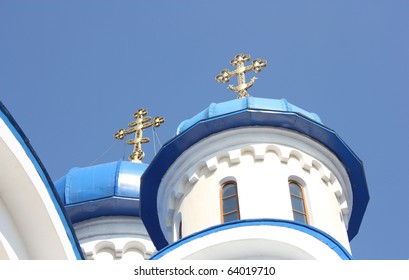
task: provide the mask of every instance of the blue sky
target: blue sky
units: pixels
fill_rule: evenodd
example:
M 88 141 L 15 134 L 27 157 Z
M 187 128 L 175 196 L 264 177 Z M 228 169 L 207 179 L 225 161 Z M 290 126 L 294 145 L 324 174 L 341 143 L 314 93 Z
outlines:
M 318 114 L 325 125 L 336 131 L 364 163 L 371 199 L 359 233 L 351 243 L 353 256 L 358 259 L 409 259 L 409 221 L 407 208 L 409 193 L 406 165 L 409 157 L 407 114 L 409 79 L 409 1 L 237 1 L 24 1 L 0 0 L 0 99 L 9 110 L 26 134 L 53 180 L 59 179 L 72 167 L 81 167 L 127 158 L 132 149 L 112 137 L 116 130 L 127 125 L 138 108 L 146 108 L 151 116 L 163 116 L 167 121 L 156 131 L 162 144 L 173 136 L 179 123 L 201 111 L 211 103 L 234 99 L 235 95 L 227 90 L 225 85 L 216 83 L 214 78 L 223 68 L 232 68 L 227 62 L 240 51 L 269 61 L 268 66 L 257 75 L 259 79 L 249 92 L 256 97 L 283 98 L 304 109 Z M 145 162 L 149 162 L 154 154 L 154 144 L 144 144 Z M 145 135 L 152 138 L 152 131 L 148 130 Z

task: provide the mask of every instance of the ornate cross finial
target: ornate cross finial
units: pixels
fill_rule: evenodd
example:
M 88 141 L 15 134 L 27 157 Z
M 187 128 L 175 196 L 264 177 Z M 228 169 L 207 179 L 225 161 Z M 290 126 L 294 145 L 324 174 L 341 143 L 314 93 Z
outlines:
M 235 88 L 233 85 L 229 85 L 229 89 L 233 91 L 238 93 L 238 98 L 243 98 L 249 96 L 247 89 L 251 87 L 254 83 L 257 78 L 255 77 L 252 78 L 249 83 L 246 83 L 245 78 L 245 73 L 252 70 L 256 73 L 260 72 L 267 64 L 267 60 L 256 59 L 252 61 L 252 65 L 246 66 L 245 67 L 244 63 L 250 60 L 250 55 L 238 54 L 230 61 L 230 65 L 238 67 L 235 70 L 231 72 L 227 69 L 223 69 L 220 74 L 216 76 L 216 81 L 219 82 L 226 83 L 230 81 L 230 77 L 237 75 L 238 79 L 238 84 Z
M 135 139 L 129 140 L 128 139 L 126 143 L 130 145 L 134 145 L 133 151 L 129 158 L 132 162 L 136 162 L 140 163 L 145 155 L 142 149 L 141 144 L 149 142 L 151 140 L 148 138 L 142 138 L 143 130 L 144 129 L 152 126 L 157 127 L 166 120 L 162 117 L 156 117 L 150 123 L 151 117 L 143 117 L 147 114 L 147 110 L 143 109 L 140 109 L 133 115 L 136 120 L 128 124 L 130 128 L 126 130 L 120 128 L 114 135 L 115 139 L 123 140 L 125 137 L 127 135 L 135 132 Z

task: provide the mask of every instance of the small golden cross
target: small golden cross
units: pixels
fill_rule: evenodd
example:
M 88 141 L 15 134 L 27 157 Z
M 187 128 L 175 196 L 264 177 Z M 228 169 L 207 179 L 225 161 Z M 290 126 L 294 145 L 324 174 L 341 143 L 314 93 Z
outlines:
M 124 129 L 119 129 L 114 135 L 115 139 L 123 140 L 125 137 L 127 135 L 135 132 L 135 138 L 131 140 L 127 140 L 126 144 L 134 145 L 133 151 L 129 158 L 132 162 L 136 162 L 140 163 L 145 155 L 142 149 L 141 144 L 146 143 L 151 139 L 142 137 L 143 129 L 153 126 L 158 127 L 166 120 L 162 117 L 156 117 L 150 123 L 151 117 L 145 117 L 148 111 L 144 109 L 140 109 L 133 115 L 136 120 L 128 124 L 130 128 L 126 130 Z
M 230 81 L 230 77 L 237 75 L 238 79 L 238 84 L 235 88 L 233 85 L 229 85 L 229 89 L 233 91 L 238 93 L 238 98 L 242 98 L 250 96 L 246 90 L 251 87 L 254 83 L 257 78 L 255 77 L 252 78 L 249 83 L 246 83 L 245 78 L 245 73 L 251 70 L 257 73 L 261 71 L 267 64 L 267 60 L 256 59 L 252 61 L 252 65 L 246 66 L 245 67 L 244 63 L 250 60 L 250 55 L 238 54 L 230 61 L 230 65 L 238 67 L 235 70 L 231 72 L 227 69 L 223 69 L 216 77 L 216 81 L 219 82 L 226 83 Z

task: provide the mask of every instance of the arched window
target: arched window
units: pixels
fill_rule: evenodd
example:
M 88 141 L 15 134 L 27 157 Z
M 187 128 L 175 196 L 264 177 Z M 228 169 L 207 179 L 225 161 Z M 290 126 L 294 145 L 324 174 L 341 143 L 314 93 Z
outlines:
M 291 199 L 292 206 L 294 219 L 295 221 L 302 222 L 308 224 L 308 219 L 307 210 L 305 204 L 305 199 L 303 189 L 300 184 L 294 181 L 289 181 L 289 184 Z
M 231 181 L 224 183 L 221 187 L 221 205 L 222 223 L 224 223 L 240 219 L 239 206 L 237 190 L 237 183 L 233 181 Z
M 182 220 L 180 220 L 178 228 L 178 239 L 182 239 L 182 229 L 183 225 L 182 224 Z

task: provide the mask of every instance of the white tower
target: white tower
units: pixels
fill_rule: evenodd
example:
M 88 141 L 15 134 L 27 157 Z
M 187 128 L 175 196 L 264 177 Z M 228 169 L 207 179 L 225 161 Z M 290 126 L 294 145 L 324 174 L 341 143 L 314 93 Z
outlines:
M 323 125 L 317 115 L 305 111 L 283 100 L 266 99 L 249 97 L 246 90 L 252 83 L 245 84 L 244 73 L 252 69 L 243 65 L 247 60 L 243 59 L 236 64 L 238 69 L 230 73 L 224 69 L 217 78 L 239 75 L 239 86 L 234 88 L 242 98 L 218 104 L 213 104 L 194 117 L 181 123 L 176 136 L 165 144 L 143 174 L 141 181 L 141 217 L 154 244 L 159 251 L 152 259 L 351 259 L 349 241 L 357 234 L 369 197 L 362 163 L 335 132 Z M 253 65 L 260 65 L 261 60 L 254 60 Z

